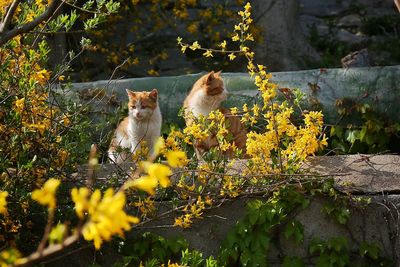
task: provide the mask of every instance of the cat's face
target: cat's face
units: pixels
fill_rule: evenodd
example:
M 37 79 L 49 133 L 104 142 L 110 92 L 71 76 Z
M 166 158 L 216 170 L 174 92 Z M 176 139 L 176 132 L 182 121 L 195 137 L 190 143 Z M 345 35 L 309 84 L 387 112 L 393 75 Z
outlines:
M 158 93 L 156 89 L 154 89 L 150 92 L 134 92 L 126 89 L 129 99 L 128 105 L 129 111 L 129 115 L 136 120 L 141 121 L 150 118 L 157 107 L 158 103 L 157 99 Z
M 203 86 L 203 91 L 204 89 L 206 95 L 212 98 L 221 102 L 227 98 L 228 92 L 225 87 L 224 84 L 222 77 L 220 76 L 221 72 L 222 71 L 216 72 L 212 71 L 200 78 L 202 80 Z

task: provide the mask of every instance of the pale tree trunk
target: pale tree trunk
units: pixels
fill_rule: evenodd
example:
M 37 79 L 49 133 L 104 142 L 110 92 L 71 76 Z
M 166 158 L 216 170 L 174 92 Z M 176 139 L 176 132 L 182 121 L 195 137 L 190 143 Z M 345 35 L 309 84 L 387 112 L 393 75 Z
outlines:
M 299 21 L 299 0 L 253 0 L 253 12 L 256 25 L 262 29 L 264 39 L 262 43 L 257 46 L 256 53 L 258 62 L 265 64 L 270 71 L 274 71 L 297 70 L 306 68 L 306 62 L 319 60 L 320 56 L 314 49 L 304 35 L 301 29 Z

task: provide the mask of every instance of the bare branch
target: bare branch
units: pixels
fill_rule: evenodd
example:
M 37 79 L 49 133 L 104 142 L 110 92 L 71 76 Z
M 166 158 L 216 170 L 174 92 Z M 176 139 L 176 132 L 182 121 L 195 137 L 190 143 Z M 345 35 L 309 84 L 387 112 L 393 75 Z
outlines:
M 20 0 L 14 0 L 9 7 L 3 20 L 0 24 L 0 34 L 1 34 L 6 30 L 7 30 L 11 22 L 13 16 L 20 2 Z
M 41 252 L 37 251 L 28 256 L 28 257 L 17 260 L 19 261 L 13 266 L 28 266 L 41 259 L 47 257 L 56 253 L 60 251 L 73 244 L 79 240 L 80 234 L 81 233 L 77 232 L 76 233 L 66 238 L 61 244 L 57 244 L 51 245 L 48 247 L 42 250 Z
M 50 4 L 46 10 L 32 21 L 28 23 L 21 25 L 18 26 L 6 32 L 3 32 L 0 36 L 0 45 L 4 45 L 7 41 L 20 34 L 25 33 L 30 31 L 40 24 L 42 22 L 46 20 L 52 16 L 58 8 L 60 6 L 64 3 L 63 2 L 59 0 L 55 0 L 50 3 Z M 20 0 L 16 0 L 14 1 L 18 1 Z

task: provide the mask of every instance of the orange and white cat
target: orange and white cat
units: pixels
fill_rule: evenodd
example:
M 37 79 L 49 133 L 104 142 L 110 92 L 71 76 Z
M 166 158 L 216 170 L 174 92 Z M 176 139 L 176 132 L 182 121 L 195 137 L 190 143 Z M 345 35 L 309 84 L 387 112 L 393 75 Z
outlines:
M 150 92 L 136 92 L 126 89 L 129 100 L 128 105 L 129 115 L 122 120 L 118 126 L 115 132 L 108 151 L 108 155 L 111 162 L 120 163 L 129 160 L 130 154 L 140 149 L 141 141 L 145 141 L 151 152 L 155 143 L 161 134 L 161 128 L 162 118 L 158 102 L 158 92 L 155 88 Z M 129 153 L 122 151 L 122 149 L 129 150 Z
M 219 108 L 222 101 L 227 100 L 228 92 L 224 85 L 223 80 L 220 75 L 221 71 L 217 72 L 211 71 L 198 79 L 194 84 L 189 94 L 184 101 L 185 114 L 192 113 L 195 117 L 199 117 L 200 115 L 207 116 L 210 112 Z M 189 116 L 185 116 L 186 121 Z
M 227 99 L 228 93 L 221 76 L 221 71 L 217 72 L 211 71 L 198 79 L 194 84 L 189 94 L 184 101 L 185 117 L 186 124 L 189 125 L 192 123 L 191 114 L 198 118 L 201 115 L 208 116 L 211 111 L 219 109 L 225 116 L 228 130 L 237 148 L 241 149 L 244 154 L 246 151 L 246 139 L 247 131 L 244 126 L 240 121 L 240 118 L 231 114 L 229 110 L 220 108 L 221 102 Z M 201 158 L 201 154 L 213 147 L 218 146 L 218 141 L 215 135 L 213 135 L 203 142 L 197 142 L 194 144 L 196 152 L 198 158 Z M 233 151 L 227 151 L 226 153 L 228 157 L 233 157 Z

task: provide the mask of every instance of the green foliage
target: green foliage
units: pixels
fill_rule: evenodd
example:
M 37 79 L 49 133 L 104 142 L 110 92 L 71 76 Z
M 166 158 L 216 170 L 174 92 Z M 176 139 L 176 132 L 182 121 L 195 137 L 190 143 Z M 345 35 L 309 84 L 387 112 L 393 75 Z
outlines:
M 324 203 L 324 205 L 322 209 L 322 212 L 327 214 L 328 215 L 332 216 L 338 223 L 342 224 L 346 224 L 348 220 L 350 217 L 350 211 L 342 201 L 337 201 L 333 202 L 328 202 Z
M 334 147 L 343 153 L 376 153 L 386 151 L 396 152 L 400 151 L 400 123 L 391 121 L 382 114 L 373 109 L 368 103 L 358 103 L 352 100 L 345 98 L 347 99 L 338 100 L 336 104 L 338 108 L 338 112 L 342 119 L 341 123 L 330 128 L 330 148 Z
M 367 17 L 363 18 L 362 32 L 368 35 L 381 35 L 384 33 L 387 35 L 393 35 L 398 33 L 398 29 L 400 29 L 400 19 L 398 15 L 382 15 L 384 16 Z
M 249 202 L 247 208 L 247 212 L 245 216 L 228 235 L 226 240 L 222 247 L 219 260 L 228 266 L 236 265 L 243 266 L 267 266 L 267 252 L 273 237 L 272 230 L 277 227 L 286 223 L 285 229 L 283 233 L 286 238 L 293 238 L 297 243 L 301 243 L 303 239 L 303 227 L 300 222 L 290 219 L 290 214 L 296 209 L 300 207 L 305 209 L 309 204 L 309 200 L 307 199 L 292 186 L 286 186 L 275 192 L 271 198 L 266 201 L 256 200 Z
M 303 267 L 305 266 L 303 260 L 301 258 L 297 257 L 287 257 L 289 256 L 285 257 L 283 262 L 282 267 Z
M 326 241 L 318 239 L 317 238 L 312 240 L 309 246 L 309 252 L 314 255 L 317 255 L 318 257 L 316 261 L 316 267 L 329 267 L 334 266 L 341 267 L 349 265 L 349 260 L 348 241 L 343 237 L 333 237 Z
M 204 263 L 204 259 L 203 258 L 202 253 L 201 253 L 197 251 L 191 251 L 191 252 L 187 249 L 184 251 L 182 251 L 181 264 L 181 265 L 188 266 L 198 267 L 203 266 L 202 263 Z
M 145 263 L 145 267 L 152 262 L 166 263 L 170 260 L 174 260 L 179 259 L 181 251 L 187 251 L 188 244 L 185 240 L 181 239 L 167 239 L 161 236 L 160 236 L 147 232 L 137 238 L 127 239 L 119 242 L 118 247 L 118 251 L 120 254 L 125 256 L 123 262 L 129 261 L 129 264 L 133 264 L 134 266 L 138 266 L 141 261 Z M 116 267 L 120 265 L 114 266 Z
M 180 238 L 170 238 L 168 239 L 158 235 L 147 232 L 142 234 L 137 238 L 133 238 L 127 239 L 118 243 L 118 252 L 123 255 L 122 259 L 114 264 L 113 267 L 132 266 L 138 266 L 141 264 L 146 267 L 158 267 L 162 264 L 168 265 L 169 264 L 179 263 L 179 266 L 202 267 L 216 267 L 221 266 L 213 256 L 211 256 L 205 259 L 200 251 L 193 250 L 189 250 L 187 242 Z
M 375 243 L 369 244 L 371 243 L 363 242 L 362 242 L 359 248 L 360 255 L 363 257 L 368 257 L 374 260 L 378 259 L 381 249 L 379 245 Z
M 293 220 L 289 222 L 288 223 L 285 228 L 283 234 L 286 239 L 293 237 L 296 243 L 299 244 L 303 242 L 304 235 L 303 232 L 304 231 L 303 226 L 299 221 Z

